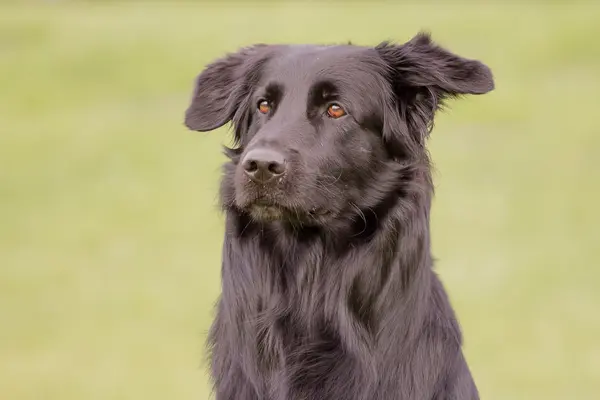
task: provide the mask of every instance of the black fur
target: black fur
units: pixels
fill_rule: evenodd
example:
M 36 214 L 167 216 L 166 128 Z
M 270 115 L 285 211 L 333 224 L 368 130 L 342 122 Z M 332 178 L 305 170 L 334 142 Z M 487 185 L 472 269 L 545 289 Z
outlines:
M 223 246 L 222 291 L 210 336 L 212 373 L 217 400 L 473 400 L 479 396 L 462 353 L 460 329 L 442 285 L 433 270 L 430 249 L 429 221 L 432 186 L 429 158 L 425 145 L 436 112 L 447 98 L 491 91 L 494 85 L 491 71 L 479 61 L 464 59 L 435 45 L 424 32 L 403 45 L 384 43 L 374 48 L 353 46 L 255 45 L 211 63 L 200 75 L 184 122 L 191 130 L 208 131 L 233 121 L 236 146 L 225 151 L 231 160 L 225 164 L 221 198 L 226 215 L 226 233 Z M 240 161 L 249 150 L 259 146 L 277 150 L 285 155 L 287 171 L 274 185 L 266 186 L 252 182 L 244 173 Z M 338 119 L 328 117 L 325 110 L 333 101 L 345 109 L 348 115 Z M 265 115 L 256 110 L 260 99 L 268 100 L 272 110 Z

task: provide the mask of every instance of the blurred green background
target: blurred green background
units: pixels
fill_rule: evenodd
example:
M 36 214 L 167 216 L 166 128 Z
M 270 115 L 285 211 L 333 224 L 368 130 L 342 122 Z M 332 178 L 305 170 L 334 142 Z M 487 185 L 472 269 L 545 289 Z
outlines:
M 452 102 L 451 109 L 439 116 L 430 144 L 436 167 L 436 197 L 433 207 L 433 247 L 439 272 L 449 292 L 465 333 L 465 350 L 483 399 L 595 399 L 600 388 L 600 187 L 600 100 L 600 5 L 590 2 L 467 2 L 447 1 L 410 3 L 346 2 L 107 2 L 27 1 L 0 4 L 0 399 L 208 399 L 209 387 L 205 367 L 204 340 L 218 292 L 223 216 L 218 212 L 217 191 L 222 143 L 230 143 L 226 129 L 206 134 L 189 132 L 181 124 L 195 75 L 213 58 L 254 42 L 346 42 L 375 44 L 388 38 L 404 42 L 421 29 L 430 29 L 435 39 L 460 55 L 484 60 L 494 71 L 497 89 L 491 94 Z

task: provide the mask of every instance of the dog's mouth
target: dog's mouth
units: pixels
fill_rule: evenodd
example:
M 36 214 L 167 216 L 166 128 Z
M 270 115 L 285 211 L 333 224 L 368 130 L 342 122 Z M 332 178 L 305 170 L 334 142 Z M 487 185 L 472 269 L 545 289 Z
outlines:
M 256 220 L 269 221 L 273 221 L 282 219 L 287 212 L 284 208 L 277 204 L 263 200 L 258 200 L 249 205 L 248 209 L 250 213 Z
M 268 222 L 269 221 L 283 221 L 303 223 L 313 223 L 326 217 L 332 213 L 324 208 L 313 207 L 307 210 L 297 208 L 293 208 L 274 202 L 263 199 L 258 199 L 246 207 L 251 216 L 256 220 Z

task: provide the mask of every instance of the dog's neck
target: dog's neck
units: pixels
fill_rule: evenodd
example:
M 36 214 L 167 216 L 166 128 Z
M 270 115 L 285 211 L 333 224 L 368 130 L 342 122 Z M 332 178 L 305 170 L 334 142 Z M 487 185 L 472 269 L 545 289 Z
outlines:
M 362 216 L 337 222 L 338 230 L 309 227 L 300 229 L 279 223 L 263 223 L 252 221 L 250 217 L 234 209 L 227 209 L 227 229 L 225 245 L 234 250 L 223 254 L 238 260 L 224 260 L 223 279 L 248 279 L 243 282 L 233 282 L 225 286 L 231 293 L 223 293 L 223 297 L 231 297 L 240 306 L 254 308 L 254 313 L 258 315 L 267 307 L 275 307 L 281 315 L 292 314 L 296 317 L 304 316 L 308 326 L 317 320 L 316 315 L 330 322 L 345 314 L 342 318 L 355 319 L 373 334 L 377 333 L 380 316 L 377 309 L 391 309 L 382 305 L 387 302 L 410 302 L 411 288 L 415 280 L 426 279 L 431 266 L 429 227 L 430 190 L 426 190 L 406 198 L 384 199 L 380 207 L 356 211 Z M 337 287 L 335 292 L 323 293 L 324 281 L 332 282 L 326 287 Z M 244 267 L 243 275 L 227 269 Z M 248 293 L 248 286 L 256 289 Z M 347 308 L 340 315 L 340 307 Z
M 429 213 L 432 188 L 427 173 L 416 186 L 393 199 L 383 199 L 380 206 L 360 211 L 365 218 L 349 218 L 346 223 L 338 222 L 336 231 L 311 228 L 283 231 L 290 228 L 281 224 L 255 222 L 235 208 L 226 208 L 226 234 L 224 243 L 222 276 L 223 291 L 219 307 L 221 316 L 230 328 L 227 334 L 234 335 L 231 340 L 245 343 L 243 358 L 260 361 L 256 368 L 271 370 L 281 363 L 285 348 L 296 348 L 300 341 L 339 343 L 355 359 L 366 374 L 376 381 L 374 354 L 383 351 L 382 360 L 390 349 L 380 347 L 379 343 L 405 343 L 415 340 L 426 322 L 426 309 L 430 303 L 432 276 L 429 231 Z M 363 221 L 363 225 L 351 221 Z

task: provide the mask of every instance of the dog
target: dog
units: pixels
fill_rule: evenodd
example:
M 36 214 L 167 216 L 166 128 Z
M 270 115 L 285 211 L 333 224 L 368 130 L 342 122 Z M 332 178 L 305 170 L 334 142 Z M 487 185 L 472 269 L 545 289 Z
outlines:
M 192 131 L 211 131 L 232 121 L 234 146 L 224 148 L 227 155 L 220 192 L 226 227 L 222 255 L 222 290 L 209 336 L 211 372 L 216 400 L 472 400 L 480 397 L 462 351 L 462 333 L 444 289 L 432 266 L 429 220 L 433 189 L 430 161 L 426 145 L 436 113 L 448 99 L 468 94 L 484 94 L 495 88 L 491 70 L 480 61 L 463 58 L 436 44 L 428 32 L 420 32 L 405 44 L 384 42 L 374 47 L 354 45 L 308 45 L 258 44 L 240 49 L 210 63 L 197 77 L 190 104 L 185 112 L 185 125 Z

